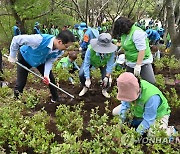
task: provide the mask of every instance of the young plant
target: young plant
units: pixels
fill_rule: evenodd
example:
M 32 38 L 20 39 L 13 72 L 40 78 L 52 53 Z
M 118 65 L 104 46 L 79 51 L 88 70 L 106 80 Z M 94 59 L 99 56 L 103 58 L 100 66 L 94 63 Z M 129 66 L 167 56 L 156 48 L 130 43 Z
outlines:
M 34 149 L 34 152 L 39 153 L 48 153 L 49 149 L 50 149 L 50 145 L 52 142 L 55 136 L 55 134 L 53 133 L 49 133 L 47 129 L 46 128 L 47 123 L 49 122 L 50 118 L 45 111 L 39 111 L 32 117 L 27 117 L 26 121 L 25 122 L 27 126 L 26 125 L 27 132 L 26 139 L 28 143 L 28 146 Z
M 171 88 L 171 91 L 170 92 L 166 91 L 165 94 L 170 106 L 173 108 L 179 108 L 180 106 L 180 100 L 177 93 L 176 94 L 176 89 L 175 88 Z
M 57 108 L 55 115 L 56 113 L 56 119 L 58 130 L 62 132 L 67 131 L 72 134 L 76 134 L 79 138 L 82 134 L 83 126 L 83 117 L 79 114 L 81 114 L 82 110 L 83 103 L 80 103 L 80 104 L 73 107 L 74 112 L 70 110 L 70 106 L 62 105 L 58 106 L 58 110 Z
M 35 108 L 36 105 L 40 103 L 40 96 L 38 94 L 37 90 L 36 90 L 32 88 L 29 89 L 24 91 L 23 96 L 22 94 L 21 101 L 24 102 L 25 102 L 27 108 Z
M 165 83 L 165 79 L 163 75 L 161 74 L 157 74 L 159 75 L 155 75 L 156 83 L 159 88 L 164 91 L 166 87 Z

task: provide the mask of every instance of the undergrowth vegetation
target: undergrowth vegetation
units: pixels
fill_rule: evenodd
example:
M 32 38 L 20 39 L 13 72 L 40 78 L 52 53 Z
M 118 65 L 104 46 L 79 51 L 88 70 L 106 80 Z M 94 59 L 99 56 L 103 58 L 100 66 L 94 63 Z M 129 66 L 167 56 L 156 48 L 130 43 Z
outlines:
M 29 87 L 25 89 L 23 94 L 18 100 L 13 98 L 13 92 L 12 88 L 4 87 L 0 89 L 0 153 L 4 153 L 8 148 L 11 153 L 20 153 L 27 152 L 30 148 L 33 152 L 40 153 L 50 153 L 54 154 L 65 153 L 83 153 L 87 154 L 92 153 L 136 153 L 140 154 L 145 152 L 150 153 L 157 153 L 161 152 L 166 153 L 179 153 L 179 143 L 175 144 L 169 144 L 169 141 L 160 144 L 160 143 L 153 142 L 146 144 L 141 143 L 141 138 L 134 128 L 130 128 L 128 123 L 122 123 L 118 116 L 112 117 L 112 112 L 109 108 L 111 104 L 111 99 L 105 102 L 105 110 L 104 114 L 100 115 L 98 106 L 92 109 L 91 108 L 90 119 L 87 125 L 84 125 L 84 115 L 86 115 L 86 110 L 82 109 L 86 102 L 79 101 L 78 105 L 70 105 L 60 104 L 57 108 L 53 116 L 48 114 L 43 107 L 37 111 L 34 109 L 39 105 L 47 104 L 49 95 L 49 91 L 42 88 L 34 89 Z M 180 102 L 179 95 L 176 90 L 176 86 L 168 88 L 169 87 L 166 83 L 166 76 L 162 73 L 156 75 L 156 83 L 165 95 L 172 109 L 180 107 Z M 180 80 L 179 73 L 172 73 L 180 69 L 180 63 L 173 57 L 169 58 L 165 57 L 158 61 L 155 62 L 155 66 L 159 72 L 160 71 L 166 70 L 170 72 L 170 78 L 174 80 Z M 55 73 L 57 82 L 59 83 L 68 82 L 68 78 L 71 74 L 67 70 L 61 69 L 57 71 L 54 66 L 53 70 Z M 111 97 L 116 99 L 117 92 L 116 79 L 120 73 L 124 72 L 125 70 L 114 71 L 112 76 L 113 78 L 113 86 L 111 92 Z M 7 81 L 10 83 L 15 80 L 15 67 L 9 69 L 5 67 L 4 71 L 4 75 Z M 48 125 L 53 121 L 55 123 L 58 132 L 62 138 L 62 142 L 60 143 L 56 141 L 56 134 L 48 129 Z M 94 69 L 91 74 L 93 79 L 100 79 L 100 70 Z M 80 85 L 78 74 L 78 70 L 72 75 L 75 82 L 74 86 Z M 34 80 L 34 78 L 31 74 L 28 78 L 28 84 L 34 83 L 40 85 L 40 80 Z M 155 128 L 154 131 L 155 135 L 159 137 L 167 137 L 162 131 Z M 90 135 L 88 137 L 84 136 L 85 131 Z M 177 133 L 174 137 L 179 137 L 180 135 Z M 130 114 L 128 118 L 132 118 Z M 78 64 L 82 62 L 77 61 Z

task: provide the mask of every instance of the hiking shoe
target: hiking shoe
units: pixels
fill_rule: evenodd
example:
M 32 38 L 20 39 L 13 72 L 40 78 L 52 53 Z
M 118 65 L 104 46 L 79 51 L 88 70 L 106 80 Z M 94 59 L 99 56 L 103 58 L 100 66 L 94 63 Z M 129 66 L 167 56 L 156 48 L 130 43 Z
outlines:
M 59 97 L 55 99 L 53 98 L 51 98 L 51 103 L 55 103 L 63 101 L 59 98 L 61 97 Z
M 2 81 L 0 83 L 0 87 L 7 87 L 8 86 L 8 82 Z
M 110 98 L 110 96 L 107 91 L 106 89 L 102 89 L 102 92 L 103 96 L 107 97 L 105 98 Z
M 83 88 L 79 94 L 79 96 L 83 96 L 88 90 L 88 88 L 87 87 L 83 87 Z

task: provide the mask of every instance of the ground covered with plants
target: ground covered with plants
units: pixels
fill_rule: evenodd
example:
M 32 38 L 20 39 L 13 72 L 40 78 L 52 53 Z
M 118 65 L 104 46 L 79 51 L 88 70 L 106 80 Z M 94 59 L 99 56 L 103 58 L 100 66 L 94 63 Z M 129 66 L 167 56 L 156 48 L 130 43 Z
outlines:
M 13 88 L 15 84 L 16 76 L 16 66 L 11 64 L 4 58 L 4 77 L 9 83 L 8 87 L 0 88 L 0 153 L 50 153 L 54 154 L 59 153 L 124 153 L 179 153 L 179 149 L 180 143 L 158 143 L 144 144 L 136 142 L 131 138 L 136 139 L 139 137 L 133 128 L 129 128 L 129 123 L 124 124 L 123 125 L 119 117 L 112 117 L 112 109 L 120 103 L 116 98 L 117 90 L 116 83 L 116 79 L 124 70 L 113 72 L 113 86 L 108 90 L 111 94 L 111 98 L 109 99 L 104 98 L 101 93 L 101 87 L 99 82 L 100 76 L 99 70 L 92 70 L 92 81 L 93 83 L 88 93 L 81 97 L 77 96 L 81 89 L 78 77 L 78 71 L 74 75 L 75 85 L 70 84 L 67 80 L 69 74 L 67 70 L 54 70 L 57 82 L 59 86 L 76 97 L 73 99 L 61 92 L 59 94 L 63 102 L 51 104 L 50 99 L 49 89 L 44 85 L 40 79 L 31 74 L 29 74 L 27 83 L 23 94 L 19 100 L 15 100 L 13 97 Z M 180 120 L 179 116 L 180 106 L 180 62 L 173 57 L 166 56 L 159 61 L 155 61 L 154 65 L 157 83 L 157 85 L 163 92 L 168 100 L 172 110 L 169 125 L 174 125 L 180 132 Z M 162 130 L 157 129 L 155 131 L 157 137 L 166 137 Z M 76 61 L 81 64 L 80 58 Z M 132 118 L 130 114 L 128 118 Z

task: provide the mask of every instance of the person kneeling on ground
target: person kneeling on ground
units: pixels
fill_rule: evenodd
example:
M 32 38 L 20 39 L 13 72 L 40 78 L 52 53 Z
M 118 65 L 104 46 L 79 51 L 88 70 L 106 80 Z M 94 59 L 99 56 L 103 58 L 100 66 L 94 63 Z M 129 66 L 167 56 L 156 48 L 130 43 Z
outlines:
M 132 73 L 126 72 L 120 75 L 117 79 L 118 92 L 117 97 L 118 100 L 122 101 L 120 105 L 114 108 L 112 112 L 113 115 L 120 115 L 121 118 L 123 122 L 125 121 L 126 117 L 126 112 L 129 108 L 131 112 L 132 112 L 134 117 L 131 126 L 137 129 L 135 130 L 142 135 L 157 121 L 155 120 L 160 120 L 161 125 L 160 126 L 161 129 L 164 129 L 168 136 L 171 136 L 175 131 L 174 127 L 172 126 L 168 126 L 168 121 L 170 113 L 171 112 L 167 100 L 159 89 L 152 84 L 144 80 L 138 80 Z M 151 133 L 151 131 L 148 132 Z
M 69 73 L 71 73 L 71 74 L 75 72 L 76 70 L 80 70 L 79 66 L 77 65 L 75 61 L 77 58 L 77 52 L 75 51 L 70 51 L 69 50 L 68 55 L 67 57 L 63 57 L 58 63 L 56 67 L 56 69 L 60 69 L 62 67 L 63 69 L 67 68 L 65 69 L 69 69 Z M 74 84 L 73 78 L 71 77 L 69 77 L 69 81 L 73 84 Z
M 93 39 L 91 40 L 85 55 L 85 58 L 83 63 L 80 69 L 79 75 L 80 81 L 83 87 L 82 91 L 79 94 L 79 96 L 83 96 L 88 90 L 91 84 L 90 75 L 90 69 L 93 65 L 96 68 L 100 68 L 101 72 L 103 89 L 102 90 L 102 94 L 107 98 L 111 97 L 110 96 L 107 92 L 107 88 L 111 85 L 110 82 L 110 76 L 112 72 L 115 56 L 115 51 L 117 50 L 117 46 L 112 43 L 112 38 L 110 34 L 108 33 L 101 33 L 97 39 Z

